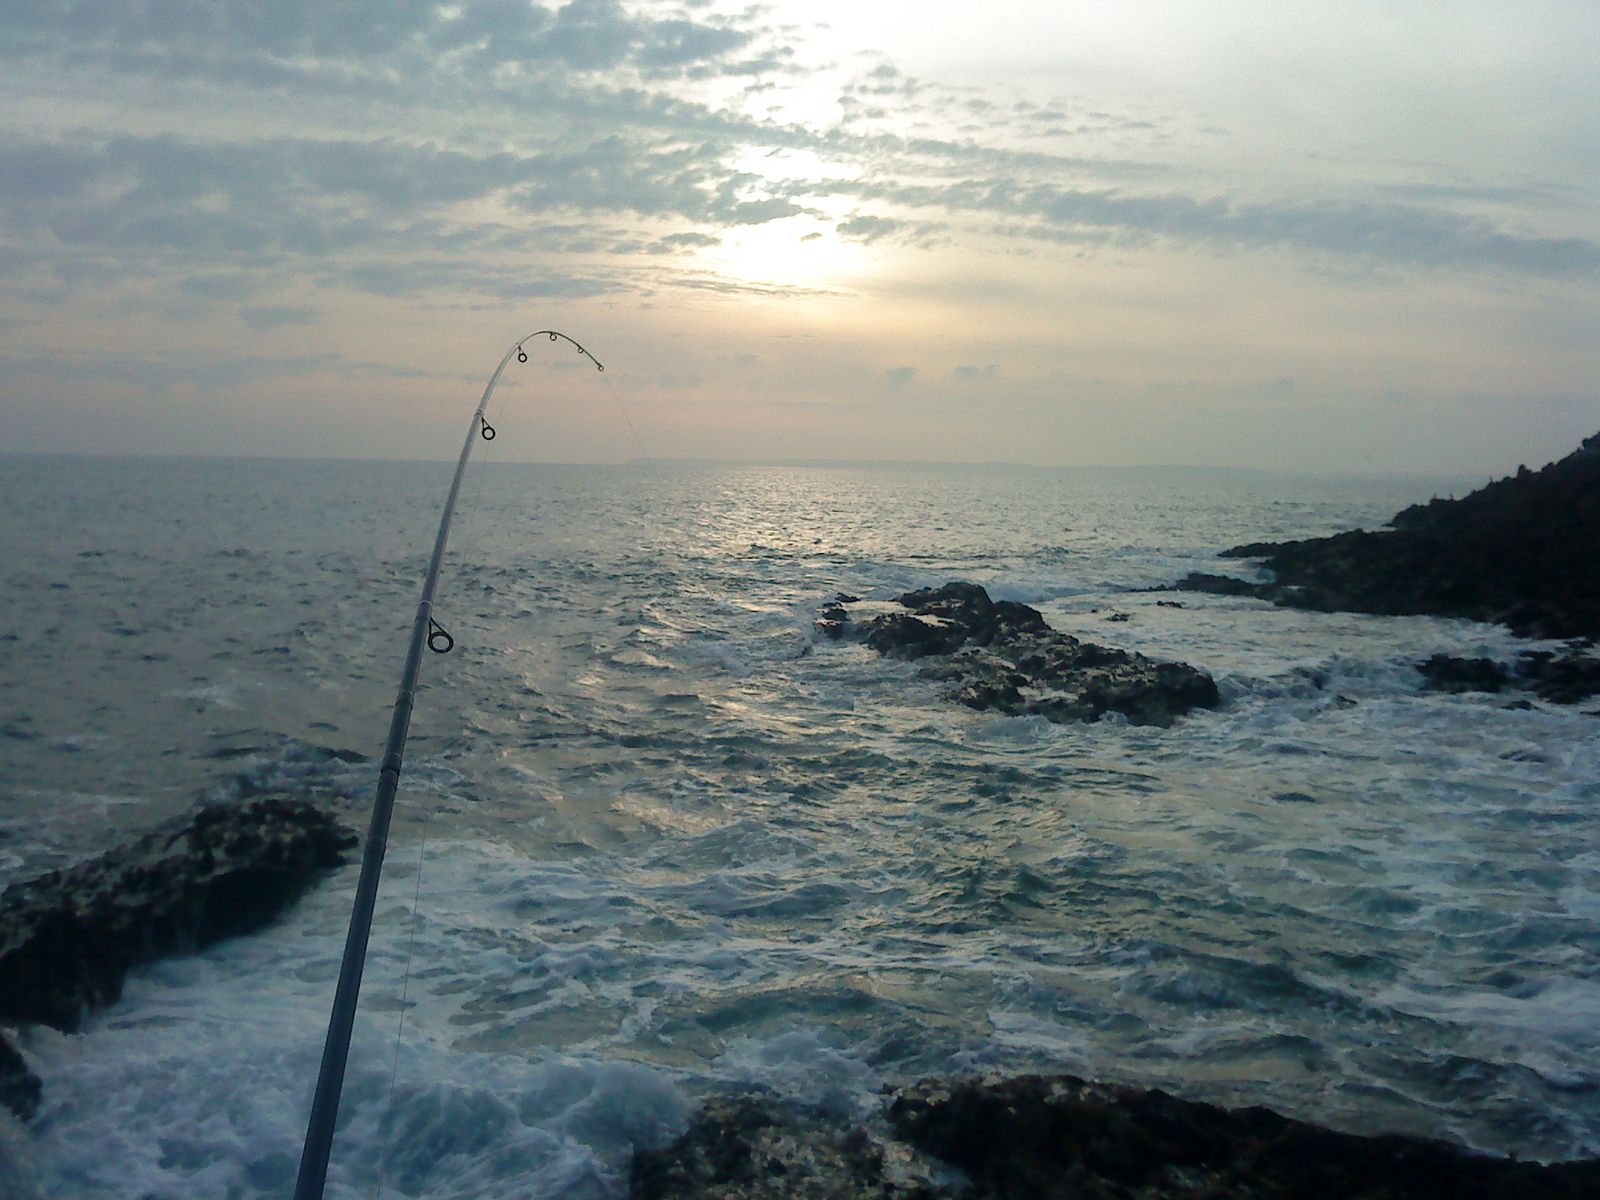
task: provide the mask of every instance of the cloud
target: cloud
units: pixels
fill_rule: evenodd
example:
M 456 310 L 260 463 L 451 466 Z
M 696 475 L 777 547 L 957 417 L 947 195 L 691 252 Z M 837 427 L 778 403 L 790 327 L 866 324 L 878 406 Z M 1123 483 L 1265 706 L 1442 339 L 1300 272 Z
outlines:
M 942 188 L 878 188 L 879 195 L 900 203 L 941 209 L 960 208 L 1029 219 L 1030 223 L 1000 223 L 995 228 L 1006 235 L 1089 244 L 1159 241 L 1217 251 L 1271 248 L 1308 252 L 1375 264 L 1414 268 L 1504 271 L 1540 276 L 1578 278 L 1600 274 L 1600 243 L 1583 238 L 1522 235 L 1503 231 L 1487 220 L 1422 206 L 1355 202 L 1249 202 L 1168 194 L 1143 195 L 1042 185 L 1018 188 L 1002 183 L 965 180 Z
M 984 365 L 963 365 L 955 367 L 951 372 L 951 376 L 955 379 L 966 382 L 988 381 L 992 380 L 997 376 L 999 368 L 997 364 L 988 364 Z
M 266 379 L 291 378 L 323 373 L 402 379 L 440 379 L 478 381 L 478 376 L 434 372 L 399 364 L 350 359 L 333 351 L 290 355 L 227 355 L 186 353 L 161 354 L 96 354 L 65 358 L 36 355 L 0 355 L 0 370 L 7 378 L 44 380 L 78 384 L 89 382 L 129 384 L 163 396 L 176 387 L 191 387 L 201 391 L 216 391 Z
M 693 231 L 669 234 L 658 239 L 659 244 L 672 249 L 713 247 L 719 245 L 722 238 Z
M 262 305 L 240 307 L 239 312 L 240 319 L 250 328 L 259 331 L 267 331 L 285 326 L 318 324 L 319 316 L 318 311 L 308 306 Z
M 720 168 L 717 147 L 641 147 L 638 140 L 607 136 L 573 149 L 558 146 L 524 153 L 472 153 L 386 139 L 368 142 L 285 138 L 224 142 L 170 136 L 123 136 L 0 146 L 0 176 L 17 180 L 16 199 L 0 217 L 15 254 L 49 245 L 45 272 L 60 286 L 112 277 L 144 281 L 163 268 L 178 273 L 173 285 L 201 297 L 243 297 L 260 287 L 264 272 L 278 272 L 384 295 L 419 294 L 456 289 L 504 295 L 591 295 L 613 290 L 615 283 L 591 266 L 583 277 L 543 267 L 539 286 L 508 282 L 529 272 L 507 267 L 502 256 L 645 250 L 648 238 L 621 243 L 597 239 L 596 217 L 607 212 L 673 220 L 681 227 L 659 239 L 668 249 L 715 245 L 719 235 L 681 223 L 716 229 L 777 219 L 803 212 L 801 206 L 744 172 Z M 586 223 L 513 229 L 518 210 L 583 214 Z M 505 224 L 462 215 L 464 205 L 503 205 Z
M 896 232 L 905 227 L 905 222 L 872 215 L 860 215 L 839 222 L 836 227 L 841 236 L 870 244 L 872 242 Z
M 513 68 L 539 67 L 585 72 L 632 70 L 646 78 L 698 77 L 715 73 L 745 74 L 783 56 L 779 49 L 757 50 L 763 31 L 722 20 L 628 10 L 615 0 L 574 0 L 553 9 L 521 0 L 464 0 L 452 5 L 355 0 L 331 5 L 309 0 L 243 0 L 214 4 L 83 4 L 68 0 L 39 0 L 4 7 L 0 41 L 14 58 L 68 57 L 130 72 L 215 79 L 224 68 L 253 62 L 260 70 L 252 82 L 293 81 L 303 85 L 317 78 L 348 84 L 353 76 L 380 77 L 386 68 L 407 67 L 412 76 L 444 73 L 482 77 Z
M 706 6 L 630 9 L 613 0 L 544 5 L 518 0 L 464 0 L 457 4 L 241 0 L 202 6 L 39 0 L 0 9 L 0 52 L 17 80 L 48 81 L 72 98 L 118 104 L 129 91 L 169 99 L 99 130 L 21 127 L 1 141 L 0 256 L 30 265 L 0 288 L 29 303 L 160 284 L 205 298 L 241 299 L 307 285 L 417 298 L 588 297 L 653 287 L 751 289 L 749 280 L 621 268 L 626 259 L 714 245 L 726 231 L 806 215 L 834 222 L 839 238 L 866 245 L 992 242 L 1094 248 L 1148 245 L 1219 256 L 1268 250 L 1362 269 L 1485 271 L 1560 279 L 1600 275 L 1600 242 L 1515 228 L 1470 211 L 1488 194 L 1513 203 L 1515 188 L 1444 186 L 1276 197 L 1229 193 L 1161 160 L 1041 152 L 1023 140 L 1053 126 L 1137 132 L 1151 120 L 1074 101 L 1005 103 L 910 77 L 886 60 L 846 83 L 857 116 L 867 103 L 929 121 L 919 137 L 863 128 L 853 120 L 802 124 L 749 113 L 707 84 L 724 78 L 744 96 L 763 84 L 808 73 L 760 10 L 722 17 Z M 748 169 L 775 150 L 802 151 L 806 166 L 771 176 Z M 985 137 L 933 136 L 948 115 L 980 123 Z M 272 305 L 253 305 L 254 320 L 273 320 Z
M 910 384 L 919 372 L 917 367 L 900 366 L 886 370 L 884 374 L 892 390 L 900 390 Z

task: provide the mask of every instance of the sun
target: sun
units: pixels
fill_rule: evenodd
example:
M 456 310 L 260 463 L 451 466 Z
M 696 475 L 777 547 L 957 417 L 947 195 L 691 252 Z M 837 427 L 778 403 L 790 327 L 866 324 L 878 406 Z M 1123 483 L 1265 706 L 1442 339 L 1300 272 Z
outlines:
M 863 246 L 843 239 L 832 221 L 809 215 L 780 219 L 757 225 L 735 227 L 724 232 L 718 245 L 703 252 L 703 261 L 720 275 L 756 288 L 779 290 L 794 288 L 825 291 L 844 289 L 867 265 Z

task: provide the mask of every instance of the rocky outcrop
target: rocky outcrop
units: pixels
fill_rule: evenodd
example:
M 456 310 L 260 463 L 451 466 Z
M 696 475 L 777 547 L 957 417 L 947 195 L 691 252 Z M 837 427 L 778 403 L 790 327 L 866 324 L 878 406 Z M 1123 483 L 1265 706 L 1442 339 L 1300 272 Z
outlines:
M 760 1091 L 709 1099 L 682 1136 L 664 1149 L 636 1151 L 630 1170 L 629 1200 L 890 1200 L 896 1198 L 933 1200 L 939 1193 L 889 1177 L 883 1140 L 819 1111 L 797 1108 Z
M 900 1136 L 973 1178 L 973 1196 L 1010 1200 L 1064 1200 L 1068 1197 L 1339 1197 L 1350 1200 L 1404 1197 L 1461 1200 L 1494 1197 L 1578 1197 L 1600 1186 L 1600 1160 L 1545 1167 L 1476 1155 L 1442 1142 L 1399 1136 L 1362 1137 L 1294 1120 L 1260 1107 L 1233 1110 L 1179 1099 L 1164 1092 L 1098 1083 L 1064 1075 L 922 1083 L 904 1091 L 892 1103 L 888 1117 Z
M 1165 725 L 1193 709 L 1215 707 L 1221 700 L 1211 677 L 1187 664 L 1156 661 L 1135 653 L 1091 644 L 1051 629 L 1037 610 L 1013 601 L 995 601 L 977 584 L 955 582 L 909 593 L 867 615 L 857 609 L 857 598 L 841 596 L 823 609 L 816 624 L 820 634 L 834 639 L 853 638 L 889 656 L 929 660 L 921 674 L 951 683 L 951 697 L 968 706 L 1011 714 L 1038 714 L 1054 721 L 1093 721 L 1113 711 L 1135 723 Z
M 635 1156 L 630 1200 L 743 1200 L 756 1197 L 903 1200 L 1201 1200 L 1235 1196 L 1249 1200 L 1553 1200 L 1600 1195 L 1600 1159 L 1545 1166 L 1482 1156 L 1442 1142 L 1402 1136 L 1357 1136 L 1290 1119 L 1263 1108 L 1230 1109 L 1179 1099 L 1163 1092 L 1093 1082 L 1064 1075 L 924 1081 L 892 1094 L 886 1112 L 888 1130 L 873 1131 L 757 1096 L 712 1100 L 677 1143 Z M 967 1176 L 964 1187 L 948 1180 L 950 1166 Z
M 1544 650 L 1523 652 L 1508 665 L 1486 658 L 1469 659 L 1439 654 L 1417 664 L 1426 689 L 1451 693 L 1476 692 L 1496 693 L 1508 689 L 1528 691 L 1554 703 L 1572 704 L 1600 693 L 1600 659 L 1581 647 L 1570 647 L 1560 652 Z
M 1258 559 L 1273 575 L 1271 583 L 1256 583 L 1224 576 L 1192 574 L 1178 588 L 1262 597 L 1281 605 L 1326 611 L 1353 611 L 1389 615 L 1437 615 L 1503 623 L 1519 634 L 1545 638 L 1600 637 L 1600 445 L 1599 433 L 1570 455 L 1535 472 L 1525 467 L 1462 498 L 1414 506 L 1395 515 L 1388 530 L 1348 532 L 1311 540 L 1240 545 L 1223 556 Z
M 204 807 L 188 821 L 169 825 L 96 859 L 7 888 L 0 896 L 0 1021 L 45 1024 L 64 1031 L 76 1029 L 87 1013 L 117 1000 L 129 969 L 164 955 L 197 949 L 219 940 L 263 928 L 307 889 L 320 873 L 341 863 L 358 838 L 322 809 L 303 799 L 265 795 L 239 807 Z M 8 1100 L 17 1093 L 7 1088 L 6 1058 L 0 1053 L 0 1096 Z

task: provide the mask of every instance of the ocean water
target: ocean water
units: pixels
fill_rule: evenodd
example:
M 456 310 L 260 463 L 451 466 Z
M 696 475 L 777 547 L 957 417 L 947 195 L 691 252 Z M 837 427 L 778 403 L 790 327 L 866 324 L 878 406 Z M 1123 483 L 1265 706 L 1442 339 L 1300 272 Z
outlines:
M 1192 570 L 1238 569 L 1215 555 L 1234 543 L 1377 525 L 1403 505 L 1471 483 L 1314 479 L 1243 472 L 736 466 L 543 467 L 484 462 L 469 473 L 438 602 L 457 649 L 425 661 L 330 1177 L 330 1196 L 615 1197 L 632 1147 L 670 1139 L 705 1092 L 752 1083 L 853 1116 L 870 1113 L 881 1088 L 933 1072 L 1061 1070 L 1277 1110 L 1356 1131 L 1402 1130 L 1545 1160 L 1600 1153 L 1600 722 L 1590 710 L 1423 693 L 1412 663 L 1435 652 L 1509 658 L 1521 647 L 1498 628 L 1457 621 L 1286 612 L 1246 599 L 1141 592 Z M 327 798 L 363 830 L 407 634 L 451 465 L 0 456 L 0 882 L 86 857 L 195 802 L 278 788 Z M 337 872 L 270 930 L 146 968 L 78 1034 L 18 1031 L 47 1091 L 33 1123 L 0 1122 L 0 1193 L 69 1197 L 266 1197 L 291 1191 L 355 876 Z M 949 703 L 908 664 L 812 637 L 813 616 L 839 590 L 879 598 L 954 578 L 1033 605 L 1067 633 L 1200 666 L 1216 676 L 1226 704 L 1163 729 L 977 714 Z

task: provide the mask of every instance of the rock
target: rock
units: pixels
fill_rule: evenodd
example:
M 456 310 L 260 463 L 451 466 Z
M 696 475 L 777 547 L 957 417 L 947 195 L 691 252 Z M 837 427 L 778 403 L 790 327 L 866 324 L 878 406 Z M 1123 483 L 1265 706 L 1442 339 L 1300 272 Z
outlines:
M 852 1128 L 818 1110 L 804 1110 L 779 1101 L 766 1094 L 755 1092 L 709 1099 L 682 1136 L 664 1149 L 636 1151 L 630 1170 L 629 1200 L 789 1200 L 917 1200 L 920 1196 L 932 1200 L 934 1193 L 915 1183 L 903 1185 L 886 1178 L 882 1147 L 859 1128 Z
M 1273 585 L 1252 582 L 1234 577 L 1198 572 L 1192 572 L 1168 589 L 1157 590 L 1184 590 L 1231 596 L 1243 596 L 1262 599 L 1273 599 L 1276 591 Z
M 1520 684 L 1546 700 L 1556 703 L 1572 704 L 1600 693 L 1600 661 L 1584 648 L 1570 645 L 1564 652 L 1540 651 L 1526 651 L 1519 655 L 1513 671 Z
M 1136 653 L 1091 644 L 1051 629 L 1037 610 L 1013 601 L 993 601 L 981 586 L 959 581 L 902 595 L 891 608 L 857 624 L 842 598 L 825 605 L 816 623 L 820 635 L 834 639 L 852 637 L 891 657 L 938 660 L 923 666 L 922 675 L 951 683 L 950 697 L 970 707 L 1013 714 L 1040 714 L 1054 721 L 1095 721 L 1109 712 L 1122 713 L 1135 723 L 1165 725 L 1195 708 L 1216 707 L 1221 699 L 1211 677 L 1187 664 L 1154 661 Z
M 794 1108 L 762 1092 L 712 1098 L 672 1146 L 636 1152 L 630 1177 L 629 1200 L 958 1200 L 1322 1200 L 1574 1200 L 1600 1193 L 1600 1159 L 1545 1166 L 1479 1155 L 1440 1141 L 1397 1135 L 1363 1136 L 1337 1132 L 1259 1108 L 1231 1109 L 1176 1098 L 1164 1092 L 1087 1081 L 1070 1075 L 921 1081 L 891 1094 L 883 1121 L 856 1126 L 820 1111 Z M 961 1185 L 950 1178 L 949 1166 L 966 1173 Z
M 31 1119 L 37 1109 L 42 1096 L 42 1083 L 28 1066 L 19 1052 L 4 1033 L 0 1031 L 0 1104 L 8 1108 L 21 1120 Z
M 822 609 L 815 623 L 817 630 L 825 636 L 833 640 L 841 639 L 849 622 L 847 610 L 841 603 L 833 602 Z
M 1486 658 L 1465 659 L 1437 653 L 1416 667 L 1424 677 L 1426 689 L 1452 693 L 1475 692 L 1497 693 L 1510 684 L 1510 672 L 1501 664 Z
M 1600 1194 L 1600 1159 L 1549 1166 L 1478 1156 L 1443 1142 L 1400 1136 L 1360 1137 L 1289 1119 L 1264 1108 L 1229 1109 L 1178 1099 L 1164 1092 L 1097 1083 L 1064 1075 L 924 1082 L 902 1090 L 887 1113 L 895 1132 L 923 1151 L 962 1169 L 972 1179 L 971 1200 L 1032 1200 L 1247 1197 L 1257 1200 L 1327 1197 L 1355 1200 L 1579 1197 Z
M 1522 652 L 1510 667 L 1486 658 L 1466 659 L 1438 654 L 1417 665 L 1425 680 L 1424 688 L 1454 693 L 1469 692 L 1495 693 L 1507 688 L 1518 688 L 1530 691 L 1553 703 L 1572 704 L 1600 693 L 1600 661 L 1585 649 L 1569 647 L 1560 652 L 1545 650 Z
M 1275 579 L 1269 584 L 1195 573 L 1174 586 L 1180 589 L 1258 596 L 1282 605 L 1326 611 L 1342 610 L 1391 615 L 1428 614 L 1503 623 L 1520 635 L 1548 638 L 1593 637 L 1600 633 L 1600 474 L 1599 433 L 1567 457 L 1534 472 L 1523 469 L 1457 500 L 1436 500 L 1398 512 L 1385 532 L 1354 531 L 1312 540 L 1238 545 L 1224 556 L 1260 559 Z
M 238 807 L 204 807 L 186 822 L 175 822 L 89 862 L 8 887 L 0 897 L 0 1020 L 46 1024 L 64 1031 L 74 1031 L 87 1013 L 117 1000 L 129 969 L 170 953 L 188 951 L 265 926 L 306 890 L 320 873 L 341 863 L 358 838 L 326 812 L 305 800 L 267 795 Z

